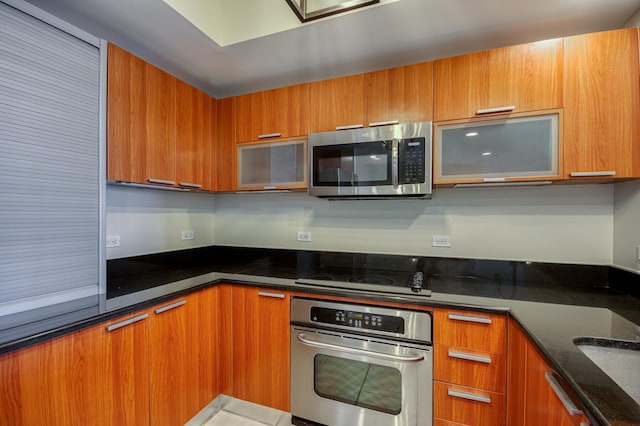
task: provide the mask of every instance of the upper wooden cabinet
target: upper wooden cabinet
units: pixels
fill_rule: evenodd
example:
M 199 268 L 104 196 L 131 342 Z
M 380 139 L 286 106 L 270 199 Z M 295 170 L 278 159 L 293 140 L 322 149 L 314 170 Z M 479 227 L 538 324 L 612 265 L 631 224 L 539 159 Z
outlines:
M 128 52 L 110 43 L 108 49 L 107 113 L 108 131 L 108 179 L 122 181 L 200 189 L 212 189 L 210 155 L 211 145 L 211 97 L 175 78 Z
M 212 131 L 214 135 L 214 149 L 212 149 L 212 164 L 215 168 L 212 172 L 212 186 L 215 191 L 226 192 L 234 191 L 236 189 L 237 175 L 237 148 L 235 142 L 234 132 L 235 128 L 235 109 L 236 97 L 232 97 L 217 100 L 217 112 Z
M 109 42 L 108 51 L 107 114 L 108 128 L 108 179 L 142 183 L 165 182 L 175 182 L 175 105 L 176 79 L 146 62 Z
M 425 62 L 416 64 L 388 69 L 365 74 L 366 92 L 366 120 L 370 126 L 389 124 L 433 121 L 433 62 Z
M 565 119 L 564 132 L 565 149 L 564 162 L 565 177 L 573 179 L 583 176 L 618 178 L 640 177 L 640 80 L 638 50 L 638 28 L 618 30 L 570 37 L 564 39 L 564 115 Z
M 307 135 L 309 130 L 309 83 L 242 95 L 236 97 L 236 142 L 247 142 L 262 139 L 272 139 L 293 137 Z
M 365 73 L 310 83 L 310 96 L 311 106 L 310 133 L 333 131 L 343 128 L 356 127 L 363 127 L 365 123 Z
M 562 69 L 563 47 L 562 38 L 502 48 L 465 55 L 441 59 L 434 62 L 434 120 L 438 121 L 473 117 L 493 112 L 498 113 L 519 112 L 558 108 L 562 108 Z

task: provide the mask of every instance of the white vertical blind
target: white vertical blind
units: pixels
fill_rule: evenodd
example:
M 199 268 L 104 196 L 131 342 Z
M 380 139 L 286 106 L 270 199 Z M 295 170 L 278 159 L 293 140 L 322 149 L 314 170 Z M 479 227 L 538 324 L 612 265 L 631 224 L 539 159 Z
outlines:
M 100 53 L 97 47 L 0 1 L 0 315 L 21 310 L 99 293 L 100 194 Z

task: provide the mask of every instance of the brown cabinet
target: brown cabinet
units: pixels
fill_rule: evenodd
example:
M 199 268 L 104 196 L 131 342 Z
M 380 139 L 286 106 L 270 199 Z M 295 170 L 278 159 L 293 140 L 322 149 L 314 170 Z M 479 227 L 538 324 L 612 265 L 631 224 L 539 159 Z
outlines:
M 214 128 L 212 131 L 216 135 L 212 152 L 212 163 L 215 167 L 211 177 L 216 179 L 212 184 L 214 190 L 222 192 L 233 191 L 236 189 L 237 176 L 237 156 L 235 138 L 235 107 L 236 98 L 232 97 L 217 100 L 217 111 Z
M 566 178 L 574 179 L 594 177 L 615 178 L 640 177 L 640 76 L 638 54 L 638 28 L 625 29 L 564 38 L 564 112 L 565 116 L 564 135 L 565 144 L 564 167 Z
M 472 424 L 501 425 L 506 424 L 506 357 L 507 353 L 506 326 L 506 319 L 504 315 L 476 312 L 435 309 L 433 322 L 434 362 L 434 418 L 444 421 Z
M 520 112 L 562 108 L 562 67 L 563 49 L 562 38 L 545 41 L 501 48 L 465 55 L 441 59 L 434 62 L 434 120 L 439 121 L 474 117 L 492 113 Z
M 236 142 L 247 142 L 265 139 L 273 139 L 306 136 L 309 131 L 309 83 L 297 85 L 236 96 L 236 122 L 235 126 L 236 134 Z
M 107 114 L 108 131 L 107 138 L 108 166 L 107 178 L 112 180 L 200 189 L 212 189 L 210 155 L 211 145 L 211 97 L 186 84 L 110 42 L 108 49 Z
M 365 126 L 365 73 L 310 83 L 310 132 L 314 133 L 338 130 L 342 128 L 361 127 Z
M 289 296 L 287 292 L 251 287 L 234 286 L 232 291 L 233 315 L 232 313 L 233 331 L 233 396 L 248 401 L 289 412 L 290 374 L 289 333 Z
M 31 425 L 45 423 L 49 425 L 149 425 L 148 326 L 145 313 L 136 313 L 105 324 L 98 325 L 0 356 L 0 416 L 4 425 Z

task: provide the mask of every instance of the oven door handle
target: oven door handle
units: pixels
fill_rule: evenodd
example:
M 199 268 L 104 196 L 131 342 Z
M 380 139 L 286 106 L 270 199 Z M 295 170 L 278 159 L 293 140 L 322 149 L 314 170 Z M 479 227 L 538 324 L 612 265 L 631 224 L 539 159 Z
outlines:
M 400 362 L 417 362 L 424 361 L 425 357 L 421 354 L 405 355 L 399 355 L 375 351 L 370 351 L 358 348 L 330 343 L 324 342 L 314 339 L 310 339 L 303 333 L 298 333 L 297 338 L 300 342 L 308 346 L 328 349 L 351 353 Z

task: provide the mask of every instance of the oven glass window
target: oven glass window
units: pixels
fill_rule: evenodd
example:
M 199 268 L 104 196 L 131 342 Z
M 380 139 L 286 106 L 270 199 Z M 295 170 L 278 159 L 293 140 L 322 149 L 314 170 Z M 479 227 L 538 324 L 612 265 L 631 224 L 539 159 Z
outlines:
M 314 389 L 317 394 L 322 397 L 394 415 L 401 413 L 402 397 L 402 379 L 400 371 L 395 368 L 321 354 L 317 354 L 314 358 Z
M 391 184 L 391 155 L 392 141 L 378 141 L 374 142 L 321 146 L 313 147 L 313 174 L 314 186 L 369 186 Z

